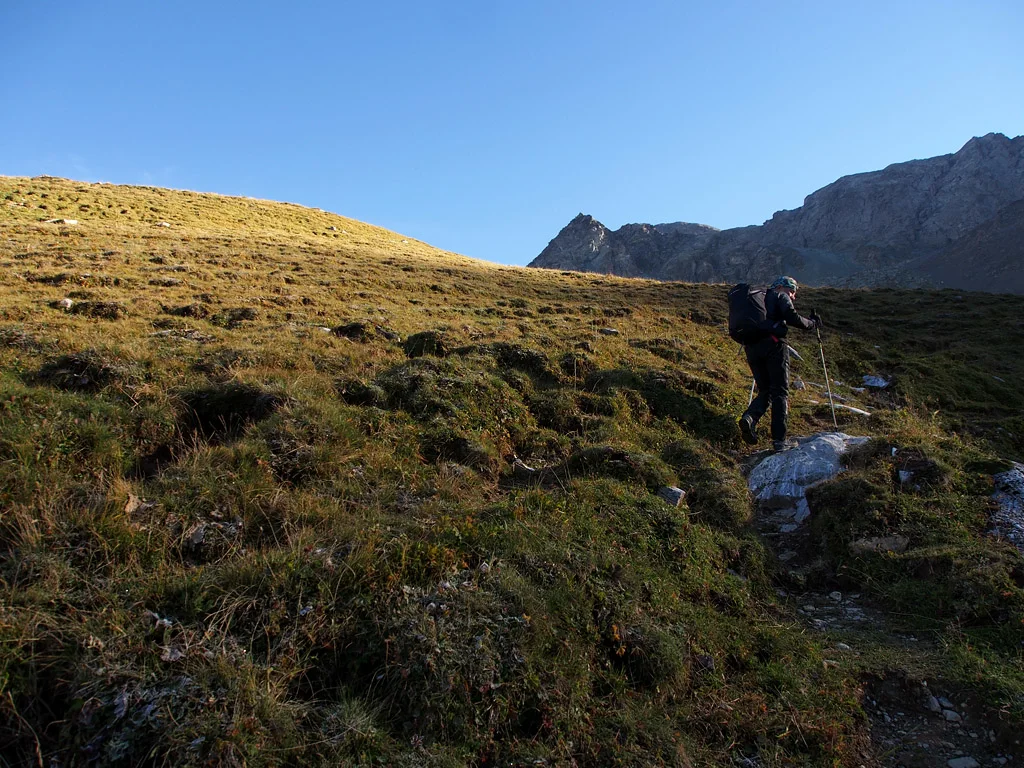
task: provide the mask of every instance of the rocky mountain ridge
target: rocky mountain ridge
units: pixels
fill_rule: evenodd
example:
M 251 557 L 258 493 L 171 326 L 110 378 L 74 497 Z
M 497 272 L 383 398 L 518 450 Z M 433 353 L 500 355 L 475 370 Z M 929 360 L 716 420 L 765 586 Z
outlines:
M 879 285 L 936 286 L 970 283 L 979 290 L 1022 293 L 1024 286 L 1005 277 L 1018 273 L 1022 260 L 1012 246 L 1024 237 L 1024 209 L 1014 205 L 1024 199 L 1024 135 L 1013 139 L 994 133 L 972 139 L 954 154 L 890 165 L 882 170 L 846 176 L 810 194 L 798 209 L 780 211 L 762 225 L 720 230 L 696 223 L 630 224 L 612 232 L 590 215 L 578 214 L 529 266 L 694 282 L 764 281 L 781 272 L 793 272 L 812 285 L 875 286 Z

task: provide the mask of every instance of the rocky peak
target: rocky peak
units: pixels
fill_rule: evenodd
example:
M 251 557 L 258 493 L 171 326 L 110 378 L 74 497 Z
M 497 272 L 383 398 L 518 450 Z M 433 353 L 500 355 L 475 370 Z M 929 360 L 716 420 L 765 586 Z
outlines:
M 697 223 L 628 224 L 613 232 L 589 215 L 579 214 L 529 266 L 589 271 L 662 279 L 714 282 L 755 281 L 779 272 L 794 272 L 810 285 L 872 285 L 879 279 L 890 285 L 894 275 L 911 275 L 909 269 L 940 265 L 935 256 L 944 252 L 942 280 L 948 282 L 951 259 L 959 259 L 964 272 L 984 260 L 986 280 L 1020 267 L 1014 255 L 1004 258 L 984 243 L 1009 242 L 1018 226 L 1012 217 L 974 235 L 975 230 L 1024 197 L 1024 136 L 1010 138 L 998 132 L 970 139 L 956 153 L 893 164 L 881 170 L 845 176 L 807 196 L 799 209 L 780 211 L 762 225 L 720 231 Z M 913 284 L 936 279 L 936 275 L 913 275 Z M 1006 285 L 994 284 L 986 290 L 1007 290 Z M 962 241 L 967 248 L 950 250 L 953 244 Z M 980 248 L 988 248 L 985 254 L 971 255 Z
M 530 265 L 536 267 L 607 273 L 630 277 L 649 276 L 658 270 L 667 253 L 688 252 L 702 247 L 717 230 L 704 225 L 681 222 L 654 225 L 646 224 L 627 224 L 614 231 L 609 230 L 600 222 L 589 215 L 581 213 L 569 222 Z

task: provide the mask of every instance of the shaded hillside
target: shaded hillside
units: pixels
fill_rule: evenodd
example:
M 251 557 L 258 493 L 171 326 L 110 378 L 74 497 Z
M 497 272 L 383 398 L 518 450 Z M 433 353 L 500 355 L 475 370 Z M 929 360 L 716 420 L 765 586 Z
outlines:
M 870 286 L 896 284 L 908 287 L 916 286 L 915 260 L 932 257 L 956 243 L 963 268 L 956 276 L 967 277 L 982 256 L 972 249 L 971 231 L 991 220 L 1008 205 L 1024 198 L 1024 136 L 1010 139 L 999 133 L 971 139 L 955 154 L 890 165 L 883 170 L 846 176 L 808 196 L 801 208 L 778 212 L 762 225 L 717 231 L 698 225 L 630 225 L 612 233 L 590 217 L 585 217 L 594 231 L 603 232 L 599 246 L 579 228 L 582 215 L 562 231 L 530 266 L 600 272 L 660 279 L 708 282 L 765 281 L 780 273 L 796 273 L 806 285 Z M 970 284 L 979 290 L 1006 291 L 995 272 L 985 279 L 972 275 Z M 665 236 L 675 226 L 685 227 L 689 237 Z M 955 268 L 951 259 L 945 259 L 944 275 Z M 1023 266 L 1007 256 L 996 256 L 1009 263 Z
M 913 265 L 914 271 L 925 278 L 931 285 L 969 290 L 986 290 L 998 293 L 1024 294 L 1024 206 L 1024 200 L 1012 204 L 1001 210 L 997 215 L 934 256 L 928 257 Z
M 901 747 L 937 760 L 975 728 L 978 758 L 1014 756 L 1024 723 L 1024 559 L 1010 543 L 988 533 L 993 474 L 1024 458 L 1018 298 L 958 292 L 806 290 L 799 304 L 822 312 L 833 394 L 872 415 L 839 409 L 839 428 L 871 439 L 847 457 L 846 471 L 809 496 L 810 519 L 783 548 L 747 489 L 745 473 L 760 456 L 741 443 L 734 424 L 749 395 L 750 373 L 724 328 L 724 287 L 501 267 L 452 254 L 333 214 L 237 198 L 56 180 L 0 178 L 0 753 L 9 765 L 239 765 L 894 766 L 892 717 L 923 711 L 937 734 L 923 754 L 916 738 Z M 793 334 L 805 362 L 795 364 L 791 430 L 801 436 L 833 428 L 812 336 Z M 963 729 L 929 711 L 926 690 L 954 702 Z M 855 604 L 864 621 L 833 620 L 827 606 Z M 882 391 L 858 387 L 869 372 L 892 382 Z M 676 507 L 657 494 L 666 485 L 687 492 Z M 877 539 L 901 542 L 894 550 L 864 546 Z

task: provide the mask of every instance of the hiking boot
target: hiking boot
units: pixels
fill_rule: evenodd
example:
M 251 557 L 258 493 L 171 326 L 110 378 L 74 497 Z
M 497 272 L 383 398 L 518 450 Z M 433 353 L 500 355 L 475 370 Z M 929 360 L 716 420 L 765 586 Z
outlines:
M 773 449 L 776 451 L 782 451 L 798 447 L 799 443 L 794 439 L 777 440 L 773 440 Z
M 749 415 L 744 415 L 739 419 L 738 423 L 742 438 L 745 442 L 752 445 L 757 443 L 758 439 L 753 421 Z

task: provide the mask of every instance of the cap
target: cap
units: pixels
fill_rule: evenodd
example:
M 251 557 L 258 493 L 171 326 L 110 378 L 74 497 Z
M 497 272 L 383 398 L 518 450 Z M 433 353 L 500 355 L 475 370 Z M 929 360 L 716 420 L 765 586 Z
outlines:
M 795 279 L 789 276 L 778 276 L 770 287 L 775 288 L 780 287 L 795 291 L 799 287 Z

